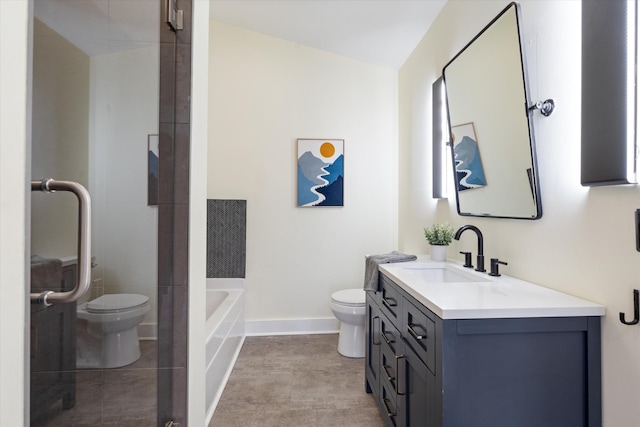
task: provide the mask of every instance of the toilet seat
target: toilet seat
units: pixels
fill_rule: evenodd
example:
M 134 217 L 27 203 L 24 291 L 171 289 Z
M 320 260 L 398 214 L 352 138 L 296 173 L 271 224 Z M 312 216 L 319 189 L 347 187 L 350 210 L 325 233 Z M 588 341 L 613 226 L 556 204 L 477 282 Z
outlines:
M 92 313 L 116 313 L 131 310 L 148 304 L 149 299 L 147 296 L 135 294 L 106 294 L 87 303 L 86 304 L 86 311 Z
M 366 297 L 366 292 L 362 289 L 347 289 L 335 292 L 331 295 L 331 299 L 334 303 L 346 306 L 353 307 L 359 307 L 365 305 Z

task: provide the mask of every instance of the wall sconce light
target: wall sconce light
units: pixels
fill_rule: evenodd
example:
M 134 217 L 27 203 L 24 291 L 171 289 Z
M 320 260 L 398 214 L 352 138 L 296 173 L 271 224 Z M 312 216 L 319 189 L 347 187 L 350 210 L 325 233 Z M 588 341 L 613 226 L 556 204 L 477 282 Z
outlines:
M 435 199 L 447 198 L 447 154 L 449 139 L 449 130 L 447 120 L 445 85 L 441 76 L 432 85 L 432 150 L 433 155 L 432 160 L 432 197 Z
M 637 75 L 638 31 L 637 27 L 638 11 L 637 1 L 616 0 L 603 2 L 599 0 L 582 0 L 582 72 L 581 181 L 583 186 L 594 186 L 628 184 L 637 184 L 637 139 L 638 111 Z

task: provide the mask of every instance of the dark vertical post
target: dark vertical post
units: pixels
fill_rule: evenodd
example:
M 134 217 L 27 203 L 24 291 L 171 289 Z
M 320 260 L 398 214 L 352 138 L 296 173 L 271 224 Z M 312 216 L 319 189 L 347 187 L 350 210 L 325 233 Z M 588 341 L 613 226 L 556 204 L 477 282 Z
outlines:
M 187 370 L 188 304 L 189 279 L 188 275 L 189 185 L 191 63 L 192 0 L 178 0 L 177 7 L 183 11 L 183 29 L 175 31 L 168 25 L 164 0 L 160 0 L 162 4 L 160 34 L 159 152 L 158 241 L 158 425 L 163 426 L 171 420 L 182 426 L 187 426 L 188 380 Z

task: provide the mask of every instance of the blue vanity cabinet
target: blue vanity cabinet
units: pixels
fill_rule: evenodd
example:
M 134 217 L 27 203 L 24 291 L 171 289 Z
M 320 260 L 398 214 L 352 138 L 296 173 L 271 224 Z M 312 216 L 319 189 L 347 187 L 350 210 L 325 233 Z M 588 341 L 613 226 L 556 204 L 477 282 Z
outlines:
M 399 360 L 399 369 L 402 379 L 399 383 L 398 390 L 398 410 L 402 421 L 399 426 L 440 426 L 441 412 L 438 406 L 437 389 L 437 383 L 435 375 L 430 371 L 418 355 L 404 341 Z
M 75 406 L 76 400 L 76 318 L 77 306 L 75 302 L 47 307 L 39 304 L 31 304 L 30 389 L 30 416 L 32 421 L 36 421 L 48 414 L 52 407 L 60 402 L 63 409 L 69 409 Z M 33 284 L 33 278 L 36 274 L 32 265 L 32 281 L 31 292 L 38 293 L 50 290 L 60 292 L 72 290 L 77 282 L 78 273 L 76 263 L 62 267 L 62 280 L 59 284 L 47 283 L 44 288 Z
M 379 291 L 376 293 L 379 299 L 379 305 L 382 311 L 397 327 L 400 323 L 402 312 L 401 313 L 402 294 L 399 287 L 385 276 L 379 273 Z
M 434 406 L 437 387 L 434 374 L 427 367 L 424 361 L 408 344 L 402 328 L 404 318 L 414 318 L 405 314 L 405 304 L 410 304 L 402 295 L 400 289 L 385 277 L 380 276 L 380 290 L 376 294 L 369 292 L 367 298 L 367 320 L 366 391 L 374 394 L 379 407 L 381 415 L 387 426 L 417 426 L 428 427 L 438 425 L 438 408 Z M 421 331 L 421 326 L 412 324 L 415 331 Z M 423 336 L 417 334 L 418 340 Z
M 367 368 L 366 375 L 367 391 L 373 392 L 387 426 L 454 427 L 557 427 L 578 426 L 593 427 L 602 425 L 601 402 L 601 365 L 600 316 L 508 318 L 442 319 L 385 276 L 380 275 L 380 287 L 390 289 L 388 296 L 397 295 L 396 318 L 389 318 L 382 302 L 378 303 L 368 294 L 367 309 L 377 320 L 367 322 Z
M 381 312 L 376 301 L 375 292 L 367 292 L 366 304 L 365 343 L 366 348 L 365 355 L 365 373 L 366 375 L 365 386 L 367 393 L 373 393 L 377 400 L 379 393 L 379 381 L 381 341 L 380 332 L 380 320 Z
M 394 426 L 403 425 L 402 421 L 402 417 L 399 406 L 400 397 L 397 392 L 400 380 L 400 365 L 398 357 L 401 353 L 400 346 L 402 342 L 399 332 L 384 313 L 381 317 L 381 336 L 382 340 L 381 345 L 380 360 L 379 364 L 380 368 L 380 400 L 382 404 L 380 408 L 383 418 L 388 426 Z

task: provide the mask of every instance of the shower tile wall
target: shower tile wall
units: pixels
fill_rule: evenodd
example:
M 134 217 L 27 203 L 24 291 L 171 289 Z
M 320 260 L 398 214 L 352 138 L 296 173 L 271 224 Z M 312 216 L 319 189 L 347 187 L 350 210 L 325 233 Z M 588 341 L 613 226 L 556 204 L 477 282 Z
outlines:
M 207 278 L 245 278 L 246 247 L 246 200 L 215 200 L 209 199 L 207 203 Z
M 158 330 L 158 425 L 165 425 L 170 419 L 181 425 L 188 425 L 187 415 L 187 371 L 188 301 L 189 279 L 188 275 L 189 183 L 191 65 L 191 46 L 192 0 L 178 0 L 177 4 L 184 14 L 184 29 L 174 32 L 165 24 L 164 7 L 160 34 L 159 155 L 158 246 L 158 297 L 159 307 Z

